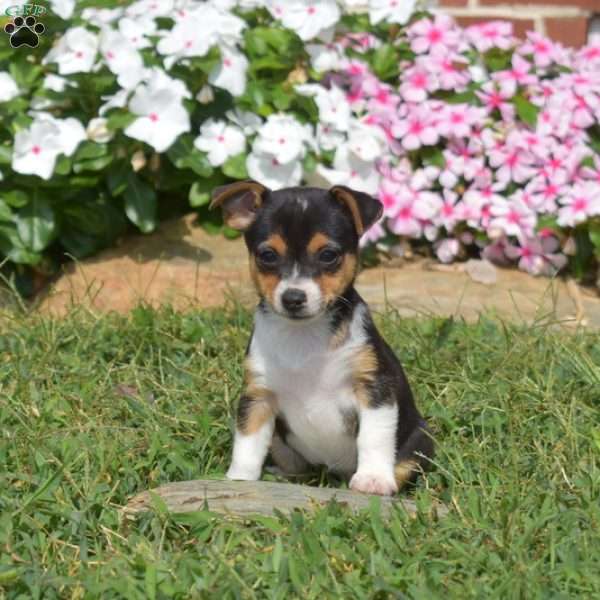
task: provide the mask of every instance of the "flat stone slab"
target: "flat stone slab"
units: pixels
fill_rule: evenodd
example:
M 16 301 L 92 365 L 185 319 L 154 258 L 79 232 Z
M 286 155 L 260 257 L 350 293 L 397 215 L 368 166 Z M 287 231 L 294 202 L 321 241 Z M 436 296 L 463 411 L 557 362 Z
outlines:
M 223 305 L 229 297 L 251 307 L 256 300 L 249 277 L 245 244 L 241 239 L 233 241 L 207 234 L 196 222 L 196 216 L 191 214 L 179 219 L 162 223 L 154 234 L 130 236 L 115 248 L 109 249 L 90 259 L 66 265 L 64 272 L 42 297 L 38 310 L 45 314 L 64 315 L 73 305 L 84 305 L 94 310 L 128 312 L 141 301 L 154 306 L 168 303 L 180 310 Z M 600 330 L 600 298 L 597 293 L 560 279 L 536 278 L 515 269 L 495 269 L 495 283 L 481 283 L 474 280 L 464 264 L 446 266 L 422 259 L 397 266 L 390 264 L 364 270 L 358 277 L 357 288 L 374 309 L 380 309 L 388 305 L 394 307 L 404 316 L 426 315 L 455 316 L 474 321 L 483 312 L 495 314 L 502 318 L 530 323 L 550 320 L 571 327 L 577 324 Z
M 274 515 L 276 511 L 287 514 L 295 509 L 312 510 L 324 506 L 333 500 L 343 505 L 353 512 L 368 508 L 373 496 L 356 492 L 331 488 L 321 488 L 298 484 L 261 481 L 196 480 L 168 484 L 149 491 L 142 492 L 131 499 L 122 511 L 128 517 L 153 510 L 151 493 L 159 496 L 173 514 L 200 511 L 206 508 L 210 511 L 237 517 L 250 517 L 254 515 Z M 388 516 L 395 505 L 401 507 L 410 514 L 416 514 L 417 508 L 413 501 L 399 497 L 380 497 L 382 515 Z M 449 511 L 445 506 L 437 505 L 434 509 L 436 516 L 444 516 Z

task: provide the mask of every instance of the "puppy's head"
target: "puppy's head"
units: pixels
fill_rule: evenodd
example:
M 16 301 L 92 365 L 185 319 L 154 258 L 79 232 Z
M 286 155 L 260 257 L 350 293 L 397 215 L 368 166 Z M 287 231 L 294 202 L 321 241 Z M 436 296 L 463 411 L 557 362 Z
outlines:
M 258 293 L 276 313 L 291 319 L 309 319 L 321 313 L 349 288 L 357 273 L 359 237 L 382 215 L 382 206 L 379 201 L 366 194 L 338 185 L 328 190 L 298 187 L 272 191 L 253 181 L 243 181 L 219 188 L 214 191 L 211 207 L 221 206 L 226 225 L 244 232 L 250 256 L 250 271 Z

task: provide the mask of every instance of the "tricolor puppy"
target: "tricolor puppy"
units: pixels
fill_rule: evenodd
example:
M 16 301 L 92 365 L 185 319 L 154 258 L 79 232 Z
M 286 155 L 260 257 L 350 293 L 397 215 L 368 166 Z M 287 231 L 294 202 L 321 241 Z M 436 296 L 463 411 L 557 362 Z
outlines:
M 357 275 L 359 236 L 381 217 L 382 205 L 370 196 L 338 185 L 329 190 L 299 187 L 272 191 L 253 181 L 236 183 L 215 190 L 211 206 L 221 206 L 226 224 L 243 232 L 250 257 L 250 272 L 260 298 L 245 362 L 245 385 L 239 404 L 232 462 L 226 477 L 236 480 L 258 480 L 269 449 L 276 465 L 286 474 L 301 474 L 311 465 L 324 465 L 334 472 L 350 477 L 350 488 L 363 492 L 391 496 L 426 465 L 434 450 L 424 422 L 415 406 L 407 380 L 397 358 L 376 329 L 367 306 L 352 285 Z

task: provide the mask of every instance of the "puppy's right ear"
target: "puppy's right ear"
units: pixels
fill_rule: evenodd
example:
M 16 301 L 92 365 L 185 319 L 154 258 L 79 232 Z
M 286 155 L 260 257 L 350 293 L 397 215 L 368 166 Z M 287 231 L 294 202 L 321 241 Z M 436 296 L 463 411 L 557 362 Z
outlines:
M 223 213 L 223 218 L 226 225 L 234 229 L 241 231 L 247 230 L 256 218 L 256 214 L 263 202 L 263 194 L 269 190 L 267 188 L 255 181 L 249 180 L 232 183 L 228 185 L 219 187 L 214 190 L 212 196 L 212 200 L 209 208 L 212 209 L 221 206 Z

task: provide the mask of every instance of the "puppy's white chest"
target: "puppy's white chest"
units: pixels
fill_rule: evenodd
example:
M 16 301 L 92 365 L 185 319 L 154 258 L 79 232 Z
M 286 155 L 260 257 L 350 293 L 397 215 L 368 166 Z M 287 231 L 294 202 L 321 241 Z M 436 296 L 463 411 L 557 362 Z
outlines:
M 271 320 L 258 317 L 250 353 L 253 367 L 263 380 L 263 384 L 276 395 L 279 414 L 284 418 L 290 430 L 286 441 L 313 464 L 323 464 L 338 472 L 352 472 L 356 466 L 357 449 L 352 423 L 356 416 L 358 405 L 352 386 L 351 358 L 359 340 L 350 339 L 341 347 L 334 349 L 330 348 L 330 335 L 326 324 L 316 322 L 306 326 L 282 323 L 276 318 Z

